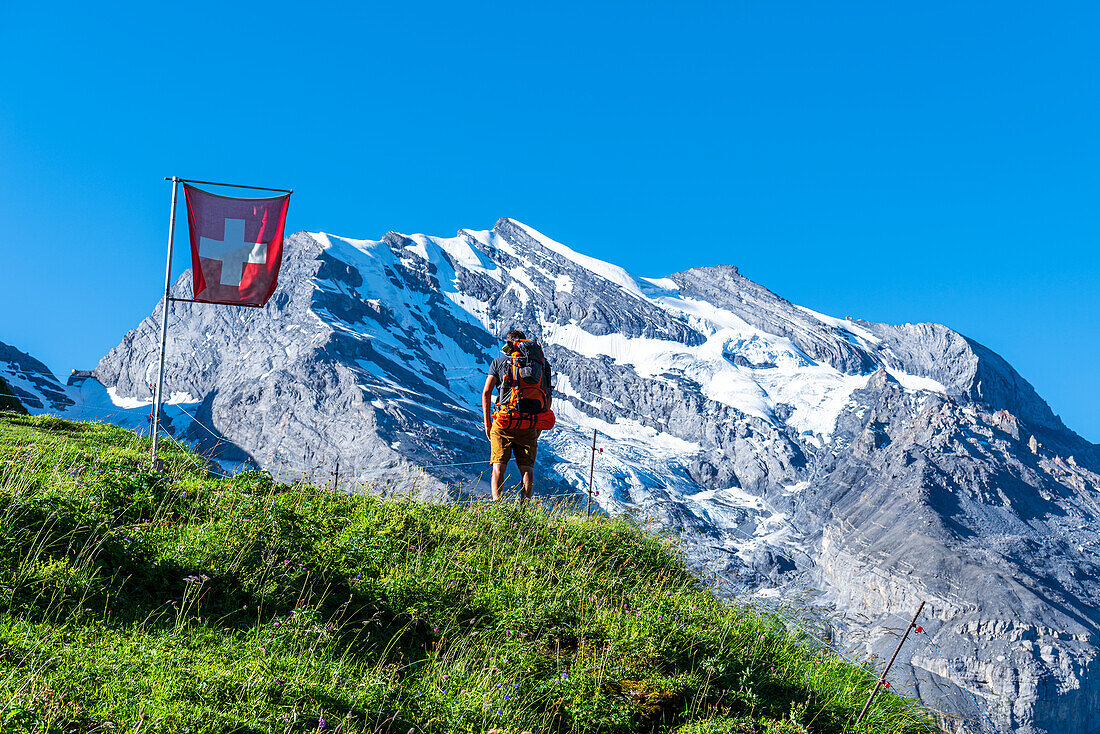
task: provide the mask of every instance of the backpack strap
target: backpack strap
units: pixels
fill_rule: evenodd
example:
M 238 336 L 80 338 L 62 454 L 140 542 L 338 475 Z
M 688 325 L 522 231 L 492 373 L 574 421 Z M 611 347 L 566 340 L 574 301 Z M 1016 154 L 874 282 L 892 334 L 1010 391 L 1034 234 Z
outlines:
M 521 386 L 519 374 L 519 360 L 518 351 L 512 353 L 511 373 L 512 383 L 509 404 L 513 406 L 517 405 L 520 397 L 520 388 Z
M 510 387 L 507 395 L 503 400 L 497 403 L 498 409 L 502 409 L 514 407 L 518 404 L 519 397 L 519 377 L 518 354 L 514 351 L 511 355 L 511 366 L 502 381 L 505 387 Z

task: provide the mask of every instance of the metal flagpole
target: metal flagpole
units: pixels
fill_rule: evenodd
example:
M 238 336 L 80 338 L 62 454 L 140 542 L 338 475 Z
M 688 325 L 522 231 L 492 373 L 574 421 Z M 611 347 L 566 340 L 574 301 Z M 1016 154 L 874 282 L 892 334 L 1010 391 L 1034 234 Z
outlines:
M 173 182 L 170 216 L 170 226 L 168 240 L 166 270 L 159 359 L 158 377 L 155 390 L 152 434 L 152 467 L 155 471 L 157 466 L 159 434 L 159 421 L 162 398 L 164 375 L 166 341 L 168 325 L 168 313 L 170 302 L 169 293 L 171 281 L 171 269 L 173 253 L 175 223 L 178 187 L 180 179 L 174 176 L 169 179 Z

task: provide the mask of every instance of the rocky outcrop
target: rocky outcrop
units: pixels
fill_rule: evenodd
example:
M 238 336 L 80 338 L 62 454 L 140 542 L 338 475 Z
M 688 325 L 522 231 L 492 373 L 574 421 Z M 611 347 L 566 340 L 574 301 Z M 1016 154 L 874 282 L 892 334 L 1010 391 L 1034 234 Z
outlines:
M 0 342 L 0 376 L 8 387 L 6 393 L 16 398 L 21 406 L 34 412 L 61 412 L 73 405 L 73 401 L 51 371 L 39 360 L 10 345 Z
M 18 399 L 12 394 L 11 389 L 6 382 L 0 377 L 0 411 L 5 412 L 12 412 L 22 414 L 26 414 L 27 410 Z

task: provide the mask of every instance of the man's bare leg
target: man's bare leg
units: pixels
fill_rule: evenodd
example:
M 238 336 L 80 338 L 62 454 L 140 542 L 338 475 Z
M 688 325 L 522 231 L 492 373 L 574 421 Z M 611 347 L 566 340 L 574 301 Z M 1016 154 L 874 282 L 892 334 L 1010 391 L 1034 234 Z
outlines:
M 533 466 L 528 466 L 526 467 L 519 467 L 522 479 L 521 496 L 521 500 L 525 501 L 530 499 L 533 494 Z
M 502 484 L 506 469 L 506 464 L 502 463 L 495 463 L 492 465 L 491 482 L 491 489 L 493 500 L 498 502 L 502 497 L 501 484 Z

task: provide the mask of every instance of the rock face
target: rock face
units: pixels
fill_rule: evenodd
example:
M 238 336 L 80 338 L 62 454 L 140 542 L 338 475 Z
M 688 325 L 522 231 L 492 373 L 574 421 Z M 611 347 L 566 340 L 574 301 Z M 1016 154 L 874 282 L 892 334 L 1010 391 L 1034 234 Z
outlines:
M 27 414 L 27 410 L 18 399 L 12 394 L 11 389 L 5 380 L 0 377 L 0 412 L 9 412 L 21 414 Z
M 0 388 L 0 395 L 10 395 L 15 397 L 24 408 L 33 412 L 62 412 L 71 408 L 74 403 L 65 388 L 42 362 L 10 345 L 0 342 L 0 377 L 7 389 Z
M 516 327 L 542 340 L 558 374 L 554 406 L 560 426 L 543 436 L 538 468 L 541 494 L 576 493 L 587 487 L 592 431 L 601 435 L 596 467 L 597 502 L 607 511 L 652 516 L 684 534 L 694 560 L 740 594 L 767 605 L 795 598 L 830 611 L 829 633 L 865 654 L 888 654 L 919 601 L 926 600 L 922 633 L 909 641 L 891 678 L 968 731 L 1089 732 L 1100 704 L 1097 652 L 1100 595 L 1096 524 L 1100 510 L 1100 449 L 1068 430 L 1025 380 L 993 352 L 940 324 L 891 325 L 835 319 L 793 305 L 727 266 L 696 268 L 661 279 L 638 278 L 611 264 L 585 257 L 513 220 L 501 219 L 491 231 L 461 231 L 452 239 L 392 233 L 375 242 L 299 232 L 288 239 L 280 287 L 265 309 L 173 303 L 165 389 L 180 410 L 168 416 L 171 431 L 229 459 L 251 460 L 277 474 L 329 481 L 339 461 L 341 486 L 434 493 L 451 498 L 483 494 L 488 448 L 481 426 L 480 395 L 487 365 L 499 351 L 499 336 Z M 158 346 L 159 308 L 101 360 L 94 374 L 119 404 L 148 403 Z M 180 296 L 191 286 L 186 273 L 176 285 Z

